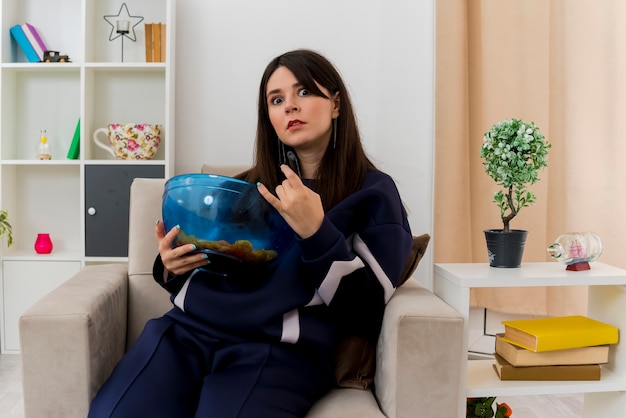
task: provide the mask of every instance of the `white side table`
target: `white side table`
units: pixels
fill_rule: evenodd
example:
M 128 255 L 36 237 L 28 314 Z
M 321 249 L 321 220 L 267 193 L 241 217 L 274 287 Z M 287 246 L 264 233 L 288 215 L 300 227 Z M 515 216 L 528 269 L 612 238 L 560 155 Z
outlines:
M 563 264 L 555 262 L 524 263 L 521 268 L 508 269 L 491 267 L 486 263 L 443 263 L 434 265 L 434 293 L 464 316 L 465 320 L 464 347 L 467 353 L 468 340 L 470 289 L 477 288 L 542 286 L 589 286 L 588 299 L 588 316 L 616 326 L 620 329 L 620 337 L 626 335 L 626 276 L 626 270 L 597 262 L 591 263 L 591 270 L 575 272 L 566 270 Z M 608 364 L 602 366 L 602 379 L 598 381 L 500 381 L 492 366 L 494 360 L 471 360 L 467 362 L 467 369 L 462 372 L 467 378 L 460 383 L 468 397 L 540 395 L 572 393 L 585 393 L 583 416 L 588 418 L 623 416 L 626 410 L 626 343 L 621 343 L 611 346 Z M 465 399 L 460 399 L 459 411 L 465 411 Z

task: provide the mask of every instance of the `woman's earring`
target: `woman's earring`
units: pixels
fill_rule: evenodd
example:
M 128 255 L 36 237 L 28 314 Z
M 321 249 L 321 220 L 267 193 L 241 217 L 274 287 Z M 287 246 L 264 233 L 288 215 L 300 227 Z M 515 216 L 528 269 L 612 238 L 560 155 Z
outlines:
M 336 147 L 337 135 L 337 118 L 336 118 L 334 119 L 333 120 L 333 149 L 337 148 Z

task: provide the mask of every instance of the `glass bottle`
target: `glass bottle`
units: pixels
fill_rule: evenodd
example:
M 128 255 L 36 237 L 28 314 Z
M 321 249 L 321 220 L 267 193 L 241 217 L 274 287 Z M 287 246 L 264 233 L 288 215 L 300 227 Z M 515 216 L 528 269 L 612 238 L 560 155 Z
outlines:
M 589 269 L 588 263 L 597 259 L 602 254 L 602 244 L 599 236 L 593 232 L 574 232 L 560 235 L 547 249 L 548 254 L 553 258 L 567 265 L 569 270 L 578 270 Z
M 51 156 L 49 150 L 49 145 L 47 141 L 46 129 L 42 129 L 41 132 L 40 137 L 40 141 L 38 145 L 38 154 L 37 158 L 41 160 L 50 160 Z

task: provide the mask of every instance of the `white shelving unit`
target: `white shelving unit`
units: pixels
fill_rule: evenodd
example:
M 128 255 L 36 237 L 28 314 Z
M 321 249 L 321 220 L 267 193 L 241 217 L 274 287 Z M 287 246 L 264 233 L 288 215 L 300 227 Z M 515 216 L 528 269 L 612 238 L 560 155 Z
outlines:
M 4 239 L 0 247 L 0 353 L 19 352 L 18 318 L 29 305 L 89 263 L 122 262 L 126 260 L 127 210 L 128 186 L 134 177 L 171 177 L 174 173 L 174 122 L 175 0 L 60 0 L 52 2 L 37 0 L 3 0 L 0 4 L 0 147 L 0 208 L 8 210 L 16 242 L 9 249 Z M 153 160 L 129 161 L 118 160 L 95 145 L 92 138 L 94 131 L 111 123 L 150 123 L 163 125 L 162 141 Z M 9 27 L 27 22 L 33 24 L 49 49 L 69 55 L 70 63 L 29 63 L 10 35 Z M 104 19 L 104 15 L 117 15 L 125 2 L 130 15 L 145 18 L 134 27 L 136 42 L 124 38 L 124 55 L 122 59 L 120 38 L 110 41 L 111 25 Z M 166 27 L 166 62 L 146 63 L 144 27 L 145 23 L 164 23 Z M 36 255 L 33 246 L 37 233 L 49 233 L 55 247 L 50 255 Z M 52 161 L 36 160 L 40 129 L 46 129 Z M 80 122 L 80 155 L 74 161 L 66 158 L 79 118 Z M 88 200 L 93 196 L 101 197 L 110 207 L 98 207 L 95 215 L 88 215 L 86 210 L 95 204 Z M 108 247 L 100 250 L 99 243 L 108 241 Z
M 622 331 L 626 330 L 626 270 L 597 262 L 591 263 L 591 270 L 577 272 L 565 270 L 565 265 L 556 262 L 526 263 L 516 269 L 493 268 L 481 263 L 452 263 L 434 264 L 434 292 L 465 317 L 465 325 L 464 346 L 467 351 L 470 290 L 476 288 L 546 286 L 589 286 L 588 297 L 588 316 L 616 326 Z M 584 417 L 598 417 L 621 416 L 626 409 L 626 345 L 621 343 L 611 346 L 609 363 L 602 368 L 602 380 L 595 381 L 500 381 L 492 366 L 494 360 L 469 360 L 465 372 L 466 380 L 461 382 L 462 389 L 461 393 L 466 392 L 468 397 L 542 395 L 572 393 L 585 393 Z M 465 411 L 465 399 L 460 399 L 459 411 Z

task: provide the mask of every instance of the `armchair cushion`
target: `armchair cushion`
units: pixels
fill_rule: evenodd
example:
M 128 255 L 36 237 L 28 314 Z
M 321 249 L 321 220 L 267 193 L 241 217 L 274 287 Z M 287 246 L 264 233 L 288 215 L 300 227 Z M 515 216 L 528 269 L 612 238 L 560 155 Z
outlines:
M 429 234 L 424 233 L 424 234 L 418 236 L 414 236 L 411 251 L 406 265 L 401 275 L 400 279 L 398 283 L 398 287 L 405 283 L 413 274 L 419 263 L 423 257 L 428 245 L 430 238 Z
M 365 390 L 373 383 L 376 366 L 376 346 L 366 339 L 355 336 L 348 336 L 342 340 L 337 350 L 335 357 L 335 377 L 339 387 L 359 389 Z M 430 237 L 427 233 L 422 235 L 413 237 L 413 242 L 411 251 L 409 258 L 398 283 L 398 287 L 405 283 L 408 278 L 411 277 L 425 253 Z

